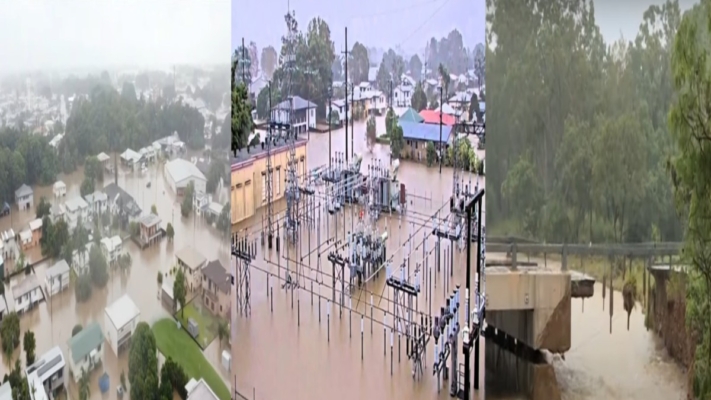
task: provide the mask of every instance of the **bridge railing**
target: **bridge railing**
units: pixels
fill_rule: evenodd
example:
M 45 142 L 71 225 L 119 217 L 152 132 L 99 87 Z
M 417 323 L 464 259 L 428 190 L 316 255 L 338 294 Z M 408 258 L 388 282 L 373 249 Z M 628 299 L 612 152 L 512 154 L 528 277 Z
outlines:
M 683 247 L 682 242 L 614 243 L 565 244 L 559 243 L 538 243 L 528 239 L 512 237 L 486 237 L 486 249 L 488 253 L 499 253 L 550 254 L 609 257 L 622 256 L 636 258 L 675 256 L 681 254 Z

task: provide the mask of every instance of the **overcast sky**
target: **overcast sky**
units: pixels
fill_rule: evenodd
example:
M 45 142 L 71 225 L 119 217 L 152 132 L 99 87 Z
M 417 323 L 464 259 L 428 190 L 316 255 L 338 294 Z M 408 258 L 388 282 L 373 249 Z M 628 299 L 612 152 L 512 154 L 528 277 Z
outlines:
M 93 1 L 73 0 L 35 0 L 31 1 L 3 1 L 0 7 L 0 72 L 46 69 L 104 68 L 116 66 L 162 67 L 178 64 L 229 64 L 230 32 L 230 0 L 131 0 L 116 1 L 98 0 Z
M 394 48 L 399 44 L 408 52 L 423 51 L 426 43 L 431 37 L 441 38 L 456 28 L 461 32 L 465 46 L 472 48 L 478 43 L 485 43 L 485 0 L 369 0 L 347 1 L 321 0 L 232 0 L 232 48 L 238 48 L 243 36 L 246 42 L 255 41 L 259 49 L 271 45 L 278 49 L 286 29 L 283 17 L 289 6 L 296 11 L 296 15 L 300 30 L 305 31 L 310 20 L 318 15 L 328 23 L 338 52 L 344 50 L 344 28 L 348 26 L 348 39 L 350 49 L 355 41 L 363 42 L 367 47 Z
M 666 2 L 663 0 L 628 0 L 624 1 L 610 0 L 599 0 L 595 2 L 595 13 L 596 21 L 606 42 L 611 43 L 623 37 L 628 41 L 633 41 L 636 37 L 645 11 L 653 4 L 661 5 Z M 690 8 L 699 1 L 697 0 L 680 0 L 679 3 L 682 13 Z

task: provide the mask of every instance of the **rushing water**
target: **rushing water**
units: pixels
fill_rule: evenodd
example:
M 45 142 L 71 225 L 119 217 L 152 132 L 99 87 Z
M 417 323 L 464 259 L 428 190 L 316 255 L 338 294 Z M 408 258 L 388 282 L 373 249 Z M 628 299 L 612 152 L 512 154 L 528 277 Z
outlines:
M 585 300 L 573 299 L 571 313 L 571 348 L 565 355 L 565 360 L 553 355 L 553 363 L 563 399 L 570 400 L 639 400 L 662 399 L 677 400 L 686 398 L 686 379 L 684 371 L 669 357 L 661 342 L 652 331 L 647 331 L 644 325 L 644 316 L 641 305 L 637 304 L 630 317 L 630 328 L 627 332 L 627 315 L 623 308 L 623 298 L 620 292 L 614 291 L 612 329 L 610 334 L 609 290 L 603 308 L 602 285 L 596 283 L 594 297 Z M 548 259 L 547 268 L 560 269 L 560 264 Z M 512 400 L 517 397 L 491 397 L 500 400 Z M 543 265 L 542 259 L 538 264 Z
M 337 305 L 331 304 L 330 318 L 327 314 L 327 301 L 314 296 L 312 305 L 311 283 L 318 275 L 317 230 L 302 229 L 301 234 L 301 253 L 308 268 L 303 268 L 303 273 L 312 279 L 302 278 L 302 290 L 290 291 L 284 290 L 273 276 L 268 285 L 265 271 L 284 277 L 287 262 L 286 255 L 259 250 L 251 276 L 252 307 L 250 317 L 234 315 L 235 330 L 232 343 L 235 377 L 238 390 L 249 398 L 273 400 L 285 398 L 296 399 L 420 399 L 449 398 L 447 381 L 442 383 L 442 389 L 438 395 L 436 378 L 432 376 L 433 342 L 428 345 L 424 365 L 424 374 L 418 382 L 413 380 L 412 365 L 406 357 L 404 338 L 398 355 L 398 336 L 395 332 L 391 372 L 390 333 L 383 330 L 383 308 L 392 314 L 392 295 L 385 285 L 384 273 L 369 283 L 365 291 L 355 291 L 352 299 L 353 315 L 348 310 L 348 299 L 342 313 Z M 421 224 L 428 223 L 427 217 L 446 203 L 452 188 L 452 171 L 444 167 L 440 176 L 438 168 L 407 162 L 402 162 L 397 177 L 414 196 L 404 217 L 382 215 L 377 224 L 380 232 L 388 230 L 388 255 L 394 255 L 396 265 L 408 249 L 402 247 L 413 230 L 419 244 L 426 229 L 420 229 Z M 422 312 L 435 314 L 455 285 L 464 283 L 464 253 L 455 252 L 454 275 L 445 289 L 443 282 L 445 271 L 440 271 L 430 282 L 432 294 L 420 293 L 416 306 Z M 351 231 L 357 222 L 358 212 L 348 207 L 336 217 L 327 218 L 324 211 L 321 215 L 321 242 L 330 236 L 343 239 L 345 232 Z M 311 133 L 307 149 L 307 160 L 309 169 L 328 164 L 329 133 Z M 375 145 L 372 153 L 366 149 L 364 121 L 355 124 L 355 152 L 363 156 L 362 172 L 372 158 L 380 158 L 385 165 L 389 162 L 387 146 Z M 320 265 L 326 274 L 326 284 L 320 288 L 315 282 L 313 291 L 329 299 L 333 297 L 330 278 L 333 269 L 324 252 Z M 251 220 L 232 227 L 257 236 L 261 225 L 261 212 Z M 331 151 L 345 152 L 345 134 L 340 128 L 331 133 Z M 411 260 L 411 272 L 422 259 L 420 247 Z M 286 206 L 283 200 L 272 207 L 281 215 Z M 377 118 L 378 132 L 384 132 L 384 118 Z M 483 350 L 481 350 L 480 382 L 483 388 Z M 365 314 L 362 348 L 360 314 Z M 288 258 L 299 259 L 298 251 L 292 249 Z M 375 304 L 371 323 L 370 294 Z M 273 285 L 273 300 L 266 296 Z M 430 249 L 435 245 L 431 237 L 427 242 Z M 482 389 L 474 398 L 484 398 Z M 463 306 L 459 321 L 464 321 Z M 389 314 L 388 326 L 394 325 Z M 463 363 L 460 349 L 458 362 Z M 427 263 L 433 266 L 433 255 Z M 443 242 L 443 251 L 450 245 Z M 295 262 L 288 265 L 293 270 Z
M 132 265 L 129 272 L 112 271 L 108 285 L 103 289 L 94 289 L 92 297 L 84 303 L 76 303 L 73 286 L 41 303 L 38 307 L 20 317 L 22 331 L 31 330 L 35 333 L 38 356 L 58 344 L 62 349 L 66 359 L 69 355 L 67 344 L 73 327 L 77 324 L 86 325 L 94 321 L 104 326 L 104 308 L 127 292 L 141 312 L 140 320 L 150 324 L 161 318 L 170 317 L 158 298 L 157 272 L 165 273 L 175 264 L 174 253 L 189 245 L 197 249 L 209 260 L 219 259 L 228 269 L 229 249 L 227 240 L 200 218 L 192 216 L 183 219 L 180 213 L 180 200 L 171 191 L 163 175 L 162 162 L 149 167 L 147 172 L 130 172 L 119 166 L 118 184 L 131 194 L 145 212 L 150 212 L 151 206 L 155 204 L 163 228 L 169 222 L 173 224 L 176 233 L 172 243 L 166 239 L 157 244 L 142 251 L 130 240 L 124 242 L 124 247 L 132 257 Z M 104 365 L 91 373 L 91 385 L 92 399 L 116 399 L 116 388 L 122 370 L 128 372 L 128 351 L 123 350 L 117 358 L 112 349 L 106 345 Z M 0 231 L 12 226 L 19 233 L 35 215 L 34 210 L 20 211 L 14 208 L 12 218 L 7 217 L 0 219 Z M 229 374 L 221 368 L 220 355 L 222 350 L 218 340 L 214 340 L 204 352 L 205 356 L 222 375 L 229 388 Z M 83 179 L 83 171 L 79 170 L 72 174 L 58 176 L 67 186 L 67 195 L 62 201 L 79 195 L 79 188 Z M 95 382 L 104 371 L 109 372 L 112 389 L 103 397 Z M 54 202 L 51 185 L 46 187 L 35 187 L 35 205 L 42 195 Z M 40 282 L 44 282 L 44 271 L 51 265 L 47 260 L 34 268 Z M 68 375 L 66 381 L 73 398 L 77 398 L 77 387 Z M 12 302 L 11 287 L 18 282 L 14 278 L 6 290 L 7 303 Z M 3 358 L 4 362 L 0 369 L 0 376 L 8 372 L 9 359 Z M 20 353 L 22 345 L 14 354 L 13 360 L 21 356 L 24 364 L 24 354 Z M 104 178 L 104 185 L 113 181 L 114 177 L 107 173 Z M 39 258 L 39 249 L 32 252 Z M 151 188 L 145 188 L 150 180 Z

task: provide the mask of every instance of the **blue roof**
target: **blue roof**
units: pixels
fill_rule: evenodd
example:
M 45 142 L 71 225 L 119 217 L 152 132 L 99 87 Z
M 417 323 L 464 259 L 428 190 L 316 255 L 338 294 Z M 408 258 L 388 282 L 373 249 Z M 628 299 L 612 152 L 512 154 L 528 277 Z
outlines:
M 417 140 L 438 142 L 440 139 L 440 128 L 439 124 L 428 124 L 404 121 L 398 121 L 403 130 L 403 138 L 411 140 Z M 450 126 L 442 125 L 442 142 L 448 142 L 452 127 Z

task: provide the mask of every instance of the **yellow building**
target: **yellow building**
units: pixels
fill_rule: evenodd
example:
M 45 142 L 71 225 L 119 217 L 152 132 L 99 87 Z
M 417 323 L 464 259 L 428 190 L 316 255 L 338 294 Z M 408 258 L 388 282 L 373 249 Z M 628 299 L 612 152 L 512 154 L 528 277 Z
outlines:
M 266 190 L 267 176 L 266 172 L 267 166 L 266 150 L 260 147 L 248 151 L 244 150 L 233 160 L 231 168 L 231 220 L 234 225 L 254 216 L 259 209 L 267 204 L 267 195 Z M 283 142 L 273 147 L 271 151 L 272 179 L 272 188 L 273 202 L 281 199 L 284 195 L 287 164 L 289 157 L 289 146 Z M 301 180 L 306 176 L 306 140 L 297 140 L 296 145 L 296 158 L 298 162 L 297 172 Z

